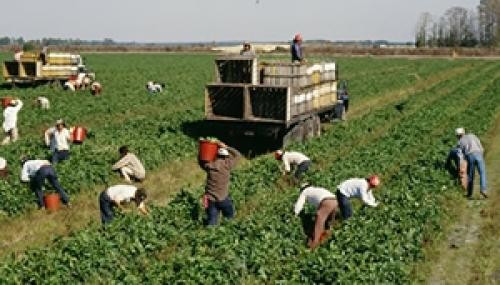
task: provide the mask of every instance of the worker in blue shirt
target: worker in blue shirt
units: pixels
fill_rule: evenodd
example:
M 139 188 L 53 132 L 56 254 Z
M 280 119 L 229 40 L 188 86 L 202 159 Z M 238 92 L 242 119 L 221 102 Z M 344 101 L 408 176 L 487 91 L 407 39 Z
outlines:
M 293 40 L 291 47 L 292 62 L 297 62 L 301 63 L 305 62 L 304 56 L 302 50 L 302 38 L 301 34 L 296 34 Z

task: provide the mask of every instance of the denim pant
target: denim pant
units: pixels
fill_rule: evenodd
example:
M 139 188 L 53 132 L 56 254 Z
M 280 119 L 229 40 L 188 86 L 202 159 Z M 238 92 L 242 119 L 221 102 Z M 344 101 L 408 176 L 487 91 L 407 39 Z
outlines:
M 485 164 L 483 156 L 481 153 L 472 153 L 467 155 L 468 165 L 468 186 L 467 190 L 468 192 L 468 196 L 471 196 L 473 192 L 474 181 L 475 171 L 475 167 L 477 167 L 480 177 L 480 191 L 486 194 L 487 186 L 487 181 Z
M 303 173 L 305 173 L 309 168 L 311 164 L 311 161 L 309 160 L 305 161 L 304 161 L 298 165 L 297 170 L 296 170 L 294 175 L 296 179 L 300 179 Z
M 347 197 L 338 190 L 336 192 L 336 197 L 339 204 L 340 212 L 341 210 L 342 219 L 345 220 L 349 219 L 352 215 L 352 207 L 348 197 Z
M 207 209 L 206 210 L 208 218 L 207 223 L 209 225 L 216 225 L 218 220 L 219 211 L 222 212 L 223 216 L 228 219 L 229 219 L 233 218 L 235 213 L 232 200 L 229 195 L 225 200 L 221 201 L 213 201 L 209 200 Z
M 52 187 L 59 193 L 61 199 L 64 204 L 68 204 L 69 198 L 64 190 L 60 184 L 58 180 L 57 175 L 54 169 L 51 165 L 45 165 L 38 170 L 35 175 L 31 180 L 32 185 L 32 189 L 36 195 L 38 207 L 41 208 L 45 206 L 43 198 L 43 185 L 46 178 Z
M 65 160 L 69 159 L 69 150 L 65 150 L 57 151 L 58 150 L 54 151 L 51 158 L 51 162 L 54 164 L 59 162 Z
M 99 198 L 99 203 L 101 219 L 102 224 L 104 225 L 109 223 L 113 220 L 114 216 L 114 209 L 113 211 L 114 204 L 110 197 L 109 196 L 106 191 L 104 191 L 100 193 Z

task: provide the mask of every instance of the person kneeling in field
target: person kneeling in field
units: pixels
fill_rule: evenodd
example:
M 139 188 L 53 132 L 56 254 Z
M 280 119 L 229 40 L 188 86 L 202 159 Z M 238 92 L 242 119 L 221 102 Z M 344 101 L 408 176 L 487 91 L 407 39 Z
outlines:
M 121 203 L 126 202 L 134 201 L 140 213 L 148 216 L 149 212 L 145 205 L 145 201 L 147 197 L 146 190 L 143 188 L 138 188 L 132 185 L 116 185 L 108 188 L 99 194 L 99 204 L 101 217 L 101 221 L 103 225 L 110 223 L 114 217 L 114 207 L 117 207 L 124 211 L 124 209 Z
M 119 171 L 126 181 L 130 183 L 132 182 L 131 178 L 142 182 L 145 178 L 145 169 L 143 165 L 134 153 L 130 153 L 127 146 L 121 146 L 119 149 L 119 154 L 120 152 L 121 159 L 112 166 L 112 171 Z
M 311 164 L 311 160 L 305 155 L 299 152 L 295 152 L 283 151 L 279 150 L 275 152 L 275 159 L 283 162 L 284 169 L 283 174 L 287 174 L 291 172 L 291 167 L 295 165 L 296 169 L 294 176 L 298 181 L 301 178 L 302 174 L 306 172 L 309 168 Z
M 219 142 L 218 157 L 213 161 L 199 161 L 200 166 L 207 174 L 207 178 L 204 199 L 204 206 L 206 210 L 208 218 L 207 225 L 216 225 L 217 223 L 219 212 L 222 212 L 223 216 L 228 219 L 233 218 L 235 212 L 232 200 L 229 194 L 230 173 L 235 166 L 241 155 L 236 149 L 232 148 L 221 142 Z
M 55 170 L 49 161 L 45 160 L 29 160 L 25 155 L 21 160 L 22 167 L 21 178 L 22 182 L 31 182 L 32 191 L 34 192 L 37 199 L 38 208 L 41 209 L 45 206 L 43 196 L 43 186 L 46 178 L 51 185 L 59 194 L 63 203 L 68 206 L 69 204 L 69 198 L 65 191 L 60 184 Z
M 351 198 L 360 198 L 364 204 L 373 207 L 377 207 L 378 203 L 376 202 L 371 189 L 377 188 L 380 184 L 380 180 L 378 176 L 373 175 L 368 178 L 353 178 L 345 181 L 340 184 L 337 188 L 336 195 L 340 208 L 343 220 L 349 219 L 352 215 L 352 207 L 349 200 Z
M 301 193 L 295 205 L 294 210 L 296 217 L 302 210 L 306 201 L 312 204 L 317 209 L 315 223 L 314 231 L 308 241 L 309 248 L 313 249 L 317 247 L 328 234 L 326 230 L 330 221 L 334 219 L 338 203 L 334 194 L 324 188 L 311 186 L 308 184 L 304 184 L 301 188 Z

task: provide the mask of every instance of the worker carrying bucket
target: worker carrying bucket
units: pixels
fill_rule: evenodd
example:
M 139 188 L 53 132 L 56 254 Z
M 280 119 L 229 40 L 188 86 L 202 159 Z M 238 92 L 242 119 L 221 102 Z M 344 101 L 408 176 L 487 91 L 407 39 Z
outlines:
M 311 162 L 310 158 L 303 154 L 299 152 L 291 151 L 287 151 L 277 150 L 274 154 L 276 160 L 283 162 L 283 166 L 282 173 L 287 174 L 291 172 L 292 167 L 296 168 L 294 175 L 295 179 L 298 181 L 306 171 L 310 168 Z
M 59 194 L 63 203 L 69 207 L 69 198 L 65 191 L 60 184 L 55 170 L 49 161 L 45 160 L 31 160 L 25 155 L 21 160 L 22 169 L 21 174 L 21 182 L 30 182 L 32 190 L 35 194 L 37 200 L 38 208 L 41 209 L 46 206 L 44 201 L 43 188 L 44 183 L 46 179 L 48 180 L 51 185 Z
M 306 201 L 313 205 L 316 209 L 316 214 L 314 230 L 309 238 L 308 243 L 309 248 L 313 249 L 317 247 L 329 234 L 327 230 L 331 221 L 333 222 L 338 205 L 335 195 L 326 189 L 319 187 L 315 187 L 305 183 L 300 187 L 301 193 L 295 205 L 294 212 L 297 217 L 304 207 Z
M 204 153 L 200 153 L 206 150 L 205 148 L 200 148 L 199 163 L 200 167 L 207 173 L 207 177 L 205 191 L 203 198 L 203 204 L 207 214 L 207 225 L 215 225 L 217 224 L 219 212 L 222 212 L 223 216 L 228 219 L 233 218 L 235 213 L 233 203 L 229 193 L 229 189 L 230 175 L 241 155 L 237 150 L 219 141 L 216 143 L 217 149 L 216 156 L 211 160 L 204 160 L 210 158 Z
M 55 126 L 50 128 L 46 130 L 44 135 L 45 141 L 46 146 L 50 148 L 52 154 L 51 157 L 51 162 L 54 164 L 69 159 L 70 154 L 69 150 L 70 148 L 70 144 L 73 140 L 70 130 L 67 129 L 65 123 L 62 119 L 56 120 Z
M 23 106 L 23 102 L 19 99 L 10 99 L 4 104 L 5 108 L 3 113 L 4 117 L 3 128 L 5 133 L 5 137 L 3 141 L 2 140 L 2 145 L 6 145 L 10 143 L 18 140 L 18 134 L 17 121 L 19 112 Z
M 355 178 L 349 179 L 343 182 L 337 186 L 336 197 L 339 205 L 343 220 L 349 219 L 352 215 L 352 207 L 349 200 L 351 198 L 357 198 L 361 199 L 364 204 L 373 207 L 377 207 L 379 204 L 375 200 L 372 190 L 380 186 L 380 180 L 377 175 L 373 175 L 367 178 Z

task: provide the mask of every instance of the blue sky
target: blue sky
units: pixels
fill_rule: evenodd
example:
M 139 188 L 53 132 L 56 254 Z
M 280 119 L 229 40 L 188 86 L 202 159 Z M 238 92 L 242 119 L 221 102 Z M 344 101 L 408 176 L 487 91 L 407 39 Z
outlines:
M 22 36 L 28 39 L 47 37 L 94 39 L 112 38 L 119 41 L 164 42 L 216 41 L 227 40 L 276 41 L 288 40 L 299 31 L 307 39 L 347 40 L 380 39 L 402 41 L 413 40 L 415 25 L 420 14 L 425 11 L 440 16 L 448 7 L 459 6 L 474 10 L 480 0 L 303 0 L 182 0 L 178 1 L 164 0 L 86 0 L 80 1 L 56 0 L 32 1 L 7 1 L 2 4 L 2 15 L 0 19 L 0 36 Z

